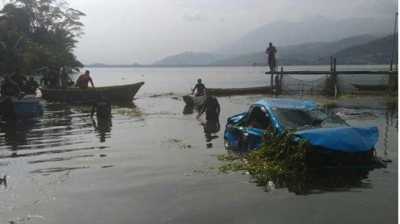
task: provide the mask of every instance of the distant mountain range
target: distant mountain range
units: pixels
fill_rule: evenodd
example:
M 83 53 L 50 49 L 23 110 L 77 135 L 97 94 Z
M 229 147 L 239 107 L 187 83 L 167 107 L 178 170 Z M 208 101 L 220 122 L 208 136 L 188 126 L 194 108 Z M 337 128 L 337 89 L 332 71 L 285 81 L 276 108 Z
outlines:
M 220 48 L 215 51 L 216 53 L 226 55 L 236 55 L 252 53 L 259 51 L 262 48 L 266 47 L 268 42 L 272 42 L 277 46 L 281 46 L 296 45 L 304 43 L 321 42 L 330 42 L 349 37 L 370 34 L 379 36 L 383 36 L 391 33 L 393 29 L 393 22 L 391 18 L 351 18 L 339 20 L 333 20 L 320 16 L 318 17 L 312 17 L 306 20 L 299 22 L 279 21 L 264 25 L 254 30 L 249 32 L 236 41 Z
M 92 64 L 86 64 L 85 67 L 106 67 L 104 68 L 111 67 L 117 67 L 121 68 L 126 67 L 141 67 L 146 65 L 142 65 L 138 63 L 126 64 L 112 64 L 98 63 L 94 63 Z
M 224 56 L 216 54 L 201 52 L 185 52 L 183 53 L 167 57 L 154 63 L 155 65 L 166 66 L 180 66 L 191 65 L 196 66 L 209 65 L 215 62 L 216 61 L 220 60 L 225 57 Z
M 389 64 L 392 58 L 393 50 L 393 43 L 396 43 L 394 48 L 396 51 L 394 57 L 395 63 L 397 62 L 397 58 L 398 52 L 397 53 L 398 45 L 397 47 L 398 41 L 398 35 L 391 35 L 363 44 L 357 45 L 344 49 L 332 55 L 337 58 L 339 64 L 345 64 Z M 393 41 L 394 37 L 396 39 Z
M 338 63 L 343 64 L 381 64 L 390 63 L 390 57 L 392 53 L 393 35 L 382 37 L 377 37 L 370 35 L 359 35 L 331 42 L 321 42 L 307 43 L 295 45 L 283 46 L 281 47 L 277 46 L 278 52 L 277 56 L 278 64 L 285 65 L 308 65 L 329 64 L 330 56 L 337 57 Z M 267 57 L 263 51 L 229 57 L 207 53 L 200 53 L 198 54 L 194 52 L 181 54 L 174 56 L 170 56 L 152 65 L 157 66 L 255 66 L 253 65 L 265 66 L 267 61 Z M 196 61 L 200 58 L 202 60 Z
M 213 52 L 193 52 L 189 51 L 174 55 L 168 56 L 149 65 L 143 65 L 136 63 L 128 65 L 110 65 L 97 63 L 88 65 L 92 67 L 147 67 L 162 66 L 166 67 L 177 66 L 234 66 L 265 65 L 267 60 L 265 53 L 264 53 L 267 42 L 272 41 L 278 50 L 277 58 L 279 64 L 286 65 L 296 65 L 329 64 L 329 56 L 336 56 L 339 64 L 378 64 L 389 63 L 393 47 L 393 35 L 389 35 L 392 29 L 393 21 L 389 19 L 359 18 L 354 18 L 336 21 L 328 19 L 324 17 L 316 17 L 302 22 L 291 22 L 283 21 L 271 23 L 260 27 L 246 34 L 240 39 Z
M 362 35 L 331 42 L 322 42 L 301 44 L 282 47 L 278 47 L 278 52 L 277 56 L 278 64 L 287 65 L 304 65 L 329 64 L 330 56 L 337 57 L 338 63 L 343 64 L 382 64 L 389 63 L 392 51 L 393 37 L 392 35 L 385 37 L 377 38 L 370 35 Z M 214 65 L 248 66 L 249 65 L 265 65 L 267 61 L 267 57 L 263 51 L 234 57 L 215 62 Z

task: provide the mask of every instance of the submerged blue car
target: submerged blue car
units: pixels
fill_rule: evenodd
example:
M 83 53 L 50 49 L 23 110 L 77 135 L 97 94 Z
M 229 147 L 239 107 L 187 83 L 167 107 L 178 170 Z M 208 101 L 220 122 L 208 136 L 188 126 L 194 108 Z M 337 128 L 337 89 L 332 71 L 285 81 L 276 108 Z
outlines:
M 336 115 L 328 115 L 320 109 L 314 101 L 308 100 L 282 99 L 268 99 L 266 100 L 261 100 L 250 106 L 249 111 L 232 116 L 228 118 L 224 135 L 225 147 L 230 150 L 251 150 L 260 148 L 263 143 L 265 132 L 274 131 L 278 133 L 282 133 L 286 131 L 292 131 L 298 138 L 307 140 L 315 150 L 322 152 L 355 153 L 365 153 L 369 154 L 373 153 L 379 137 L 379 133 L 377 127 L 367 127 L 359 128 L 349 126 L 346 122 Z

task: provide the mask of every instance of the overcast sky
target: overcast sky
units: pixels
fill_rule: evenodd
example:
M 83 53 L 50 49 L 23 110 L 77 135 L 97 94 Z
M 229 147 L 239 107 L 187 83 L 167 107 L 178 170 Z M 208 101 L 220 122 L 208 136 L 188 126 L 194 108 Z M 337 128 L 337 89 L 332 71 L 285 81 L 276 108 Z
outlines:
M 137 62 L 142 63 L 151 63 L 166 56 L 188 51 L 210 51 L 236 40 L 247 32 L 265 24 L 280 20 L 298 21 L 320 15 L 334 19 L 354 17 L 376 17 L 393 16 L 397 0 L 112 0 L 68 0 L 72 7 L 80 10 L 87 14 L 83 19 L 85 33 L 82 37 L 76 52 L 80 60 L 85 63 L 103 62 L 116 64 Z

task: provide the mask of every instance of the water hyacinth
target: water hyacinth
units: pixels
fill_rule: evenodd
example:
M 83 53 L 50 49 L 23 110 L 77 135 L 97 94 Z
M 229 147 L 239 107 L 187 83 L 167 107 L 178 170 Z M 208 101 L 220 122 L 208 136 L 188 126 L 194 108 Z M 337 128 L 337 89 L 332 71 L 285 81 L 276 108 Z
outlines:
M 266 191 L 276 188 L 286 188 L 291 192 L 298 194 L 306 194 L 324 191 L 329 191 L 348 190 L 355 187 L 369 187 L 368 183 L 362 181 L 368 177 L 368 172 L 375 168 L 383 167 L 383 164 L 377 162 L 375 156 L 369 165 L 349 167 L 340 165 L 335 167 L 321 166 L 321 161 L 325 161 L 312 149 L 309 143 L 303 140 L 298 140 L 296 136 L 292 133 L 287 132 L 282 134 L 270 133 L 265 134 L 264 144 L 260 149 L 244 153 L 238 153 L 230 152 L 229 154 L 219 156 L 219 160 L 225 163 L 219 167 L 220 172 L 225 172 L 241 171 L 250 174 L 255 183 L 259 186 L 264 187 Z
M 294 141 L 295 136 L 290 133 L 279 134 L 273 133 L 266 133 L 264 142 L 266 142 L 261 149 L 240 155 L 238 154 L 231 154 L 227 156 L 220 156 L 219 160 L 228 162 L 220 167 L 220 172 L 237 171 L 247 171 L 254 179 L 257 184 L 261 186 L 266 186 L 271 180 L 276 186 L 280 186 L 284 185 L 285 180 L 298 176 L 302 176 L 306 171 L 307 167 L 305 163 L 306 159 L 306 155 L 309 150 L 308 142 L 302 141 Z

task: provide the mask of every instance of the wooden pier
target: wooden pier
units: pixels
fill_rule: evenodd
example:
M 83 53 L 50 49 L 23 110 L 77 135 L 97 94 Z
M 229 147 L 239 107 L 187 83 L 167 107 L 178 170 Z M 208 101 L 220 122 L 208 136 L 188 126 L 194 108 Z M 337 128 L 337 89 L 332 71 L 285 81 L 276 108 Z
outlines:
M 327 95 L 336 97 L 339 93 L 338 82 L 337 76 L 340 75 L 385 75 L 389 76 L 389 80 L 388 85 L 384 86 L 370 85 L 373 90 L 381 89 L 387 90 L 393 92 L 397 91 L 397 81 L 398 73 L 397 69 L 393 71 L 393 64 L 391 64 L 389 69 L 387 70 L 337 70 L 336 58 L 331 57 L 330 70 L 292 70 L 284 71 L 283 67 L 280 68 L 280 71 L 265 72 L 266 75 L 270 75 L 270 82 L 271 84 L 270 89 L 277 95 L 282 94 L 282 83 L 283 75 L 329 75 L 325 88 L 325 94 Z M 368 86 L 363 86 L 361 87 L 365 88 Z M 355 87 L 361 90 L 363 90 L 358 87 Z
M 333 72 L 332 71 L 326 70 L 322 70 L 318 71 L 314 70 L 309 71 L 305 70 L 295 70 L 291 71 L 281 71 L 269 72 L 265 72 L 265 74 L 270 75 L 272 74 L 277 75 L 329 75 Z M 361 75 L 359 74 L 366 75 L 397 75 L 398 71 L 383 70 L 379 71 L 374 71 L 366 70 L 362 71 L 356 70 L 358 71 L 336 71 L 335 73 L 339 75 Z

